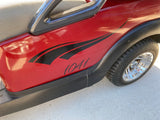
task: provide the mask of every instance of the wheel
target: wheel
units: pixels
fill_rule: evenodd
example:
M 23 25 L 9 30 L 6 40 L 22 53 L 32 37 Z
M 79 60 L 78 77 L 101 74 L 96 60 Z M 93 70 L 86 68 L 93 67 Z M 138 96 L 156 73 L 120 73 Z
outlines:
M 118 86 L 121 86 L 126 85 L 132 83 L 136 81 L 144 75 L 150 68 L 153 64 L 157 57 L 159 49 L 158 45 L 155 41 L 150 38 L 146 38 L 146 39 L 139 42 L 130 48 L 118 59 L 107 73 L 107 78 L 114 84 Z

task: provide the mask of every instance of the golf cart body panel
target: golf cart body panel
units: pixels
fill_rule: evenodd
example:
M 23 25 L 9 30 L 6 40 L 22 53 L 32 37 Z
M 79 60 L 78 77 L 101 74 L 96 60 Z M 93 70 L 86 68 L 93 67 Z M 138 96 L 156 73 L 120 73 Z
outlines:
M 3 115 L 39 104 L 49 100 L 83 88 L 91 85 L 99 81 L 106 73 L 118 58 L 130 47 L 139 41 L 147 37 L 160 34 L 160 0 L 124 0 L 120 1 L 114 0 L 108 0 L 99 11 L 99 12 L 92 17 L 77 21 L 73 23 L 67 23 L 62 26 L 58 26 L 58 29 L 50 28 L 55 30 L 36 32 L 40 35 L 35 35 L 31 31 L 7 40 L 3 40 L 0 44 L 0 60 L 1 64 L 0 69 L 0 74 L 6 89 L 5 90 L 9 97 L 8 101 L 0 105 L 0 115 Z M 10 106 L 12 109 L 8 110 Z

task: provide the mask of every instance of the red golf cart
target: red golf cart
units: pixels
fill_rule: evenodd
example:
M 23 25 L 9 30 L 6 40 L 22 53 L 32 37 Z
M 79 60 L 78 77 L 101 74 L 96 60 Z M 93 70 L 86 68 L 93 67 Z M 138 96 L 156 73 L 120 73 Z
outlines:
M 127 85 L 136 81 L 146 73 L 153 64 L 158 54 L 158 42 L 160 42 L 160 0 L 79 0 L 3 0 L 0 5 L 0 78 L 0 116 L 1 116 L 27 108 L 75 91 L 92 85 L 98 82 L 105 76 L 114 84 L 118 86 Z

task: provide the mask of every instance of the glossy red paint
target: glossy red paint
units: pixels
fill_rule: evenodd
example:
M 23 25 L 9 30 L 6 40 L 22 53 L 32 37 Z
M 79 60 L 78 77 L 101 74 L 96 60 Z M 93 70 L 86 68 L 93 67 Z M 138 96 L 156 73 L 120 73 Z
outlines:
M 0 43 L 0 64 L 1 62 L 0 70 L 0 74 L 6 86 L 9 91 L 15 92 L 30 88 L 39 85 L 61 78 L 79 71 L 83 70 L 92 66 L 102 59 L 106 52 L 125 34 L 132 29 L 138 25 L 150 20 L 155 19 L 160 17 L 160 0 L 129 0 L 124 0 L 116 2 L 118 0 L 109 0 L 104 6 L 94 17 L 75 23 L 41 35 L 37 36 L 33 36 L 27 33 L 25 34 Z M 78 43 L 84 41 L 90 40 L 101 36 L 108 33 L 113 33 L 111 32 L 115 32 L 115 34 L 91 47 L 78 53 L 69 59 L 67 60 L 58 57 L 58 58 L 53 61 L 51 65 L 42 64 L 38 63 L 32 63 L 28 61 L 32 58 L 39 53 L 49 48 L 60 44 L 69 42 Z M 120 26 L 126 22 L 127 22 L 123 27 L 119 29 Z M 68 70 L 67 66 L 70 66 L 70 70 Z M 80 68 L 80 64 L 83 64 Z M 79 67 L 75 67 L 76 64 Z M 67 68 L 67 72 L 65 71 Z

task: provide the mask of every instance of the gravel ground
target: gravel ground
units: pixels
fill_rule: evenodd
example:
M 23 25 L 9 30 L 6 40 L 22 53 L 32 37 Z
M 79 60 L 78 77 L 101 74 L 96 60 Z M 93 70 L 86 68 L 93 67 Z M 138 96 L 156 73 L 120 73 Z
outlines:
M 0 118 L 0 120 L 159 120 L 160 110 L 160 72 L 160 54 L 159 57 L 154 65 L 148 73 L 138 81 L 133 84 L 123 87 L 117 87 L 112 84 L 105 78 L 98 83 L 92 86 L 70 94 L 64 96 L 34 107 L 5 116 Z

